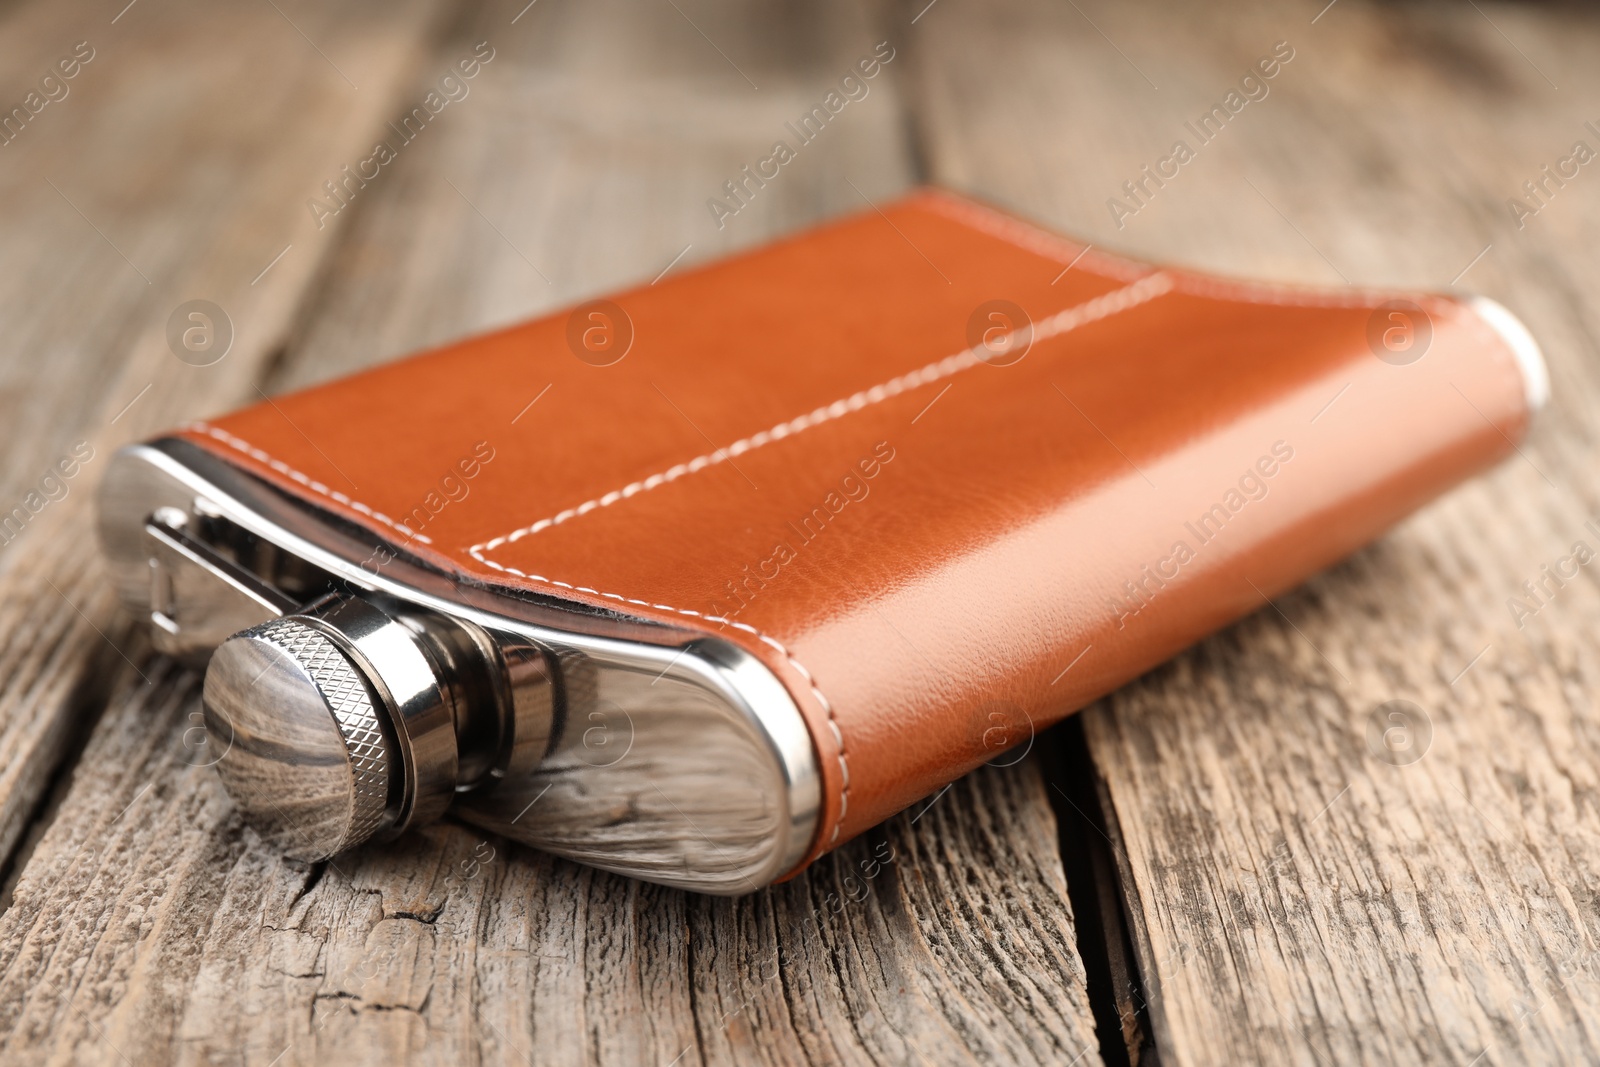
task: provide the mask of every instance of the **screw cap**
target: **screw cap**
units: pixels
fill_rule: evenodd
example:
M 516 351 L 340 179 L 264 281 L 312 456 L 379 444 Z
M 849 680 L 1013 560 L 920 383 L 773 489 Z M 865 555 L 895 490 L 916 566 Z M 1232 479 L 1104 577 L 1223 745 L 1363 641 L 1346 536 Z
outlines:
M 320 630 L 297 618 L 277 619 L 235 634 L 216 649 L 206 674 L 203 695 L 207 728 L 216 742 L 227 742 L 227 754 L 216 764 L 227 790 L 247 822 L 274 848 L 305 862 L 324 860 L 368 840 L 389 825 L 391 780 L 400 769 L 379 706 L 355 662 Z

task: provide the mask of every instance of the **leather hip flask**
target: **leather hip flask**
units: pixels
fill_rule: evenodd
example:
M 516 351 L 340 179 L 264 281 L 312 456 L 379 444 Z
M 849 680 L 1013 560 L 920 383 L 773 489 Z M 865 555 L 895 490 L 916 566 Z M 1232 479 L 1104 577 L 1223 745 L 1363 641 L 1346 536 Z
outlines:
M 741 894 L 786 876 L 1350 553 L 1435 495 L 1508 454 L 1549 391 L 1537 345 L 1512 314 L 1483 298 L 1247 284 L 1108 256 L 951 193 L 930 190 L 757 250 L 566 311 L 250 407 L 119 451 L 100 493 L 100 533 L 123 603 L 148 625 L 157 649 L 207 666 L 204 715 L 218 770 L 245 818 L 273 848 L 313 861 L 451 814 L 503 836 L 630 876 L 709 893 Z

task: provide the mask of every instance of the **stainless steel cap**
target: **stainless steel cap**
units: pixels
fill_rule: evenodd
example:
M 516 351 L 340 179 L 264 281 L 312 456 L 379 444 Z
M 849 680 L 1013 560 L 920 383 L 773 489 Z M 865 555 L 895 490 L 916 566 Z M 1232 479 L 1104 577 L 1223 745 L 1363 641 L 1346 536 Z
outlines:
M 218 646 L 206 674 L 203 692 L 207 728 L 214 742 L 228 751 L 216 766 L 229 793 L 247 821 L 271 845 L 297 860 L 319 861 L 362 843 L 390 825 L 391 780 L 399 767 L 378 706 L 355 663 L 331 640 L 314 626 L 290 616 L 241 631 Z

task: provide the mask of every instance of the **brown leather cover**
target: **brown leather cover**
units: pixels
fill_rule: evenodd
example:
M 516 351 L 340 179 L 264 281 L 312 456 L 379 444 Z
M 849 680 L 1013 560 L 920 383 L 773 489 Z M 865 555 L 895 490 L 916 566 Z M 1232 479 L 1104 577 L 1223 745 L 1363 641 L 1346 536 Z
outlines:
M 609 367 L 574 356 L 592 319 L 559 313 L 188 427 L 187 436 L 222 457 L 439 565 L 477 578 L 719 633 L 759 656 L 787 685 L 810 725 L 824 782 L 824 808 L 810 859 L 902 809 L 1356 549 L 1423 502 L 1505 454 L 1527 423 L 1522 380 L 1507 345 L 1465 303 L 1426 294 L 1323 292 L 1234 282 L 1112 258 L 950 193 L 928 192 L 612 298 L 632 322 L 631 348 Z M 968 332 L 976 310 L 995 299 L 1021 306 L 1033 324 L 1030 350 L 978 360 Z M 1401 294 L 1423 308 L 1410 363 L 1379 360 L 1373 344 L 1396 322 L 1378 305 Z

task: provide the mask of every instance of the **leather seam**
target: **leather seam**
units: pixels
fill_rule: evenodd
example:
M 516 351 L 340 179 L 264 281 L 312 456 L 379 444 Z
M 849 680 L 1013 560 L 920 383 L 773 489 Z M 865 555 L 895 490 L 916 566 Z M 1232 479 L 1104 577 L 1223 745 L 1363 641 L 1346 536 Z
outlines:
M 469 552 L 481 562 L 489 562 L 481 554 L 695 472 L 907 391 L 969 369 L 981 361 L 970 348 L 938 361 L 702 455 L 507 533 L 469 547 Z M 1157 269 L 1119 288 L 1055 314 L 1034 326 L 1034 341 L 1046 340 L 1172 291 L 1216 299 L 1228 298 L 1297 307 L 1361 307 L 1386 294 L 1356 289 L 1326 292 L 1242 280 L 1206 278 Z M 930 208 L 1030 252 L 1049 255 L 1039 244 L 1057 238 L 1049 232 L 1029 225 L 981 204 L 935 196 L 926 201 Z M 1099 314 L 1087 314 L 1078 322 L 1069 317 L 1159 278 L 1158 291 Z M 1105 253 L 1090 270 L 1101 277 L 1124 279 L 1140 265 Z M 1126 263 L 1127 271 L 1105 269 Z M 1024 234 L 1037 241 L 1023 241 Z
M 907 391 L 958 374 L 983 362 L 971 347 L 884 382 L 707 453 L 510 532 L 470 546 L 467 551 L 480 562 L 489 563 L 485 553 L 683 477 L 883 401 Z M 1153 300 L 1174 288 L 1173 277 L 1162 271 L 1155 271 L 1134 282 L 1062 310 L 1031 326 L 1032 343 L 1048 340 Z
M 259 461 L 310 490 L 371 518 L 412 539 L 431 545 L 431 539 L 365 504 L 329 487 L 323 483 L 315 480 L 239 438 L 206 422 L 190 422 L 182 428 L 203 433 Z
M 1351 308 L 1374 307 L 1386 300 L 1393 299 L 1398 295 L 1392 290 L 1381 291 L 1352 287 L 1331 291 L 1322 291 L 1290 285 L 1235 279 L 1223 279 L 1181 274 L 1176 276 L 1174 286 L 1177 291 L 1204 298 L 1291 307 L 1314 308 Z M 1417 299 L 1438 299 L 1434 294 L 1419 293 Z
M 1079 268 L 1106 278 L 1125 281 L 1150 268 L 1112 253 L 1095 250 L 1093 245 L 1082 245 L 980 202 L 954 197 L 933 189 L 922 205 L 958 222 L 980 230 L 1021 249 L 1069 265 L 1081 259 L 1093 260 L 1093 265 L 1086 262 Z M 1228 298 L 1295 307 L 1363 307 L 1395 297 L 1393 292 L 1346 286 L 1332 291 L 1286 284 L 1188 274 L 1171 270 L 1174 291 L 1216 299 Z M 1079 253 L 1068 261 L 1067 250 Z

